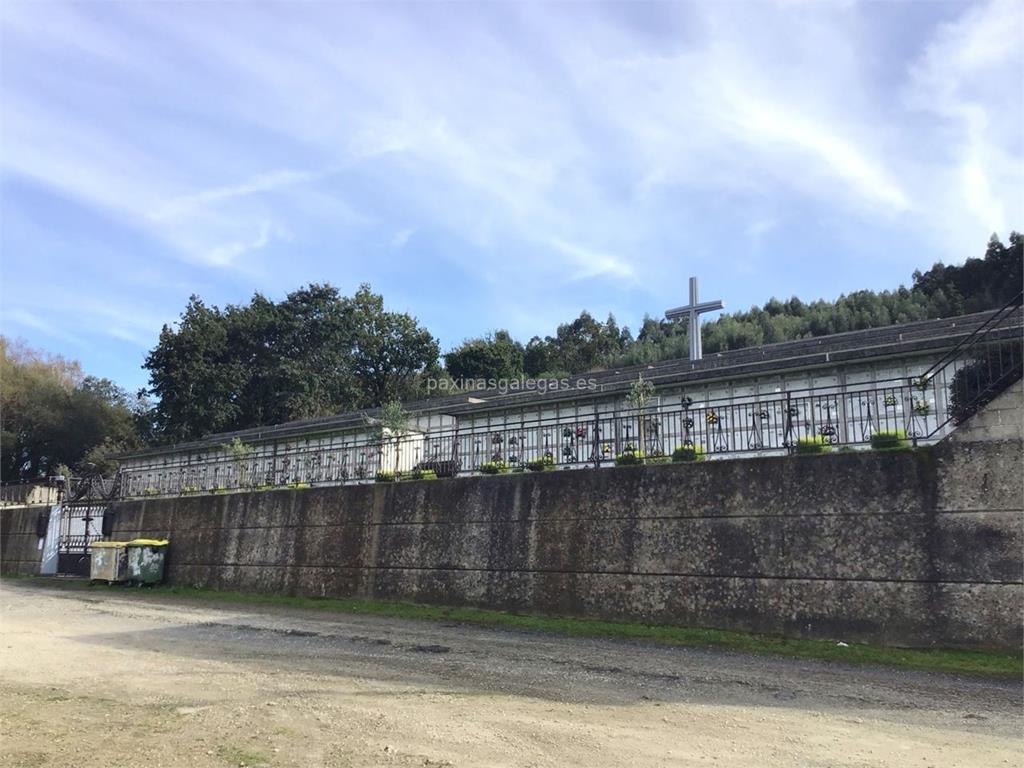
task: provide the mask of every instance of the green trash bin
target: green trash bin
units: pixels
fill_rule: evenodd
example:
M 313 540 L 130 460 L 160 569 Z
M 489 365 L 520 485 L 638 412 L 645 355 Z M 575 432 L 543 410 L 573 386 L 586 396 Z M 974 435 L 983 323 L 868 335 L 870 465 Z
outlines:
M 153 585 L 163 581 L 166 553 L 169 545 L 169 540 L 149 539 L 138 539 L 127 542 L 127 579 L 132 583 L 140 585 Z
M 101 541 L 95 541 L 90 544 L 90 581 L 105 581 L 110 583 L 121 582 L 127 580 L 127 563 L 126 550 L 129 542 Z

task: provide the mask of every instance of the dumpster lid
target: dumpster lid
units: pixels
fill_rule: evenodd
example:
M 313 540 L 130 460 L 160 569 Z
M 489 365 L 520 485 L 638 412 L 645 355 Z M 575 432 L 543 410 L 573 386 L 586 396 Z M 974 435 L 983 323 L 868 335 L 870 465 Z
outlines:
M 107 548 L 126 547 L 129 542 L 119 541 L 94 541 L 89 544 L 93 548 Z
M 161 547 L 169 545 L 169 540 L 163 539 L 153 539 L 141 538 L 132 540 L 125 543 L 129 546 L 142 546 Z

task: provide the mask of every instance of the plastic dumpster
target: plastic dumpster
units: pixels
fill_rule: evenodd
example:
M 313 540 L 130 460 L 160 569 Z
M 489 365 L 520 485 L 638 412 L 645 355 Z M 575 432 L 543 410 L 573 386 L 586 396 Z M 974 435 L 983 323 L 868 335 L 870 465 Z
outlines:
M 90 579 L 94 581 L 120 582 L 127 580 L 127 557 L 126 552 L 127 542 L 101 541 L 95 541 L 90 544 L 91 555 L 90 562 Z
M 135 539 L 127 543 L 127 577 L 130 582 L 140 585 L 146 584 L 151 585 L 160 583 L 163 579 L 166 553 L 170 541 L 155 539 Z

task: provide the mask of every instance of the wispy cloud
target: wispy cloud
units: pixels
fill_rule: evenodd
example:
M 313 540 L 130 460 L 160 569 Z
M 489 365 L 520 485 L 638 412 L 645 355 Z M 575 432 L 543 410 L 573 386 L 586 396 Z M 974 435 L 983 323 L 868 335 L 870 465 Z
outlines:
M 455 8 L 374 4 L 226 5 L 19 3 L 5 9 L 0 87 L 4 117 L 3 173 L 31 190 L 5 195 L 4 224 L 21 214 L 37 223 L 4 242 L 19 255 L 13 282 L 30 280 L 29 264 L 57 257 L 77 265 L 73 278 L 53 263 L 53 278 L 127 308 L 130 277 L 147 274 L 162 307 L 179 307 L 194 283 L 224 300 L 241 300 L 255 289 L 281 291 L 306 280 L 386 282 L 438 323 L 441 335 L 460 339 L 513 317 L 527 336 L 551 330 L 530 324 L 588 307 L 627 306 L 636 316 L 676 301 L 687 274 L 747 270 L 751 278 L 729 286 L 740 305 L 777 291 L 832 295 L 858 286 L 836 283 L 860 265 L 871 242 L 880 266 L 874 280 L 894 284 L 925 259 L 973 256 L 990 232 L 1020 225 L 1022 210 L 1021 5 L 1011 0 L 887 7 L 856 3 L 487 4 Z M 797 281 L 763 265 L 805 260 L 810 226 L 828 261 L 802 269 Z M 144 339 L 152 325 L 107 324 L 127 342 Z M 427 262 L 430 274 L 406 287 L 400 279 Z
M 314 171 L 277 170 L 259 174 L 241 183 L 214 187 L 174 198 L 162 203 L 152 215 L 153 219 L 160 220 L 182 215 L 203 206 L 256 194 L 272 192 L 324 178 L 330 174 L 332 170 Z
M 24 309 L 6 307 L 2 314 L 6 332 L 10 333 L 10 328 L 19 326 L 38 332 L 51 339 L 56 339 L 70 342 L 76 344 L 80 342 L 79 338 L 62 327 L 41 317 L 37 313 Z
M 400 250 L 405 247 L 415 232 L 415 228 L 403 228 L 395 233 L 392 237 L 390 243 L 392 250 Z
M 571 268 L 569 276 L 571 280 L 579 280 L 602 276 L 607 276 L 625 279 L 633 279 L 635 275 L 633 267 L 622 258 L 615 255 L 591 249 L 553 237 L 550 241 L 551 247 L 561 254 L 568 257 Z

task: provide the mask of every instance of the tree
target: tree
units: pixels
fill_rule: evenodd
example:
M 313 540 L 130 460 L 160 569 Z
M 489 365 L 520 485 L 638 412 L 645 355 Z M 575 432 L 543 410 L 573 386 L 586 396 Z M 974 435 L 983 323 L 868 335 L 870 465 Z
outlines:
M 0 399 L 0 474 L 4 480 L 26 480 L 57 473 L 57 467 L 67 466 L 77 473 L 108 472 L 117 467 L 112 455 L 139 447 L 139 441 L 135 431 L 135 404 L 125 392 L 108 380 L 83 375 L 79 363 L 46 355 L 0 336 L 0 378 L 3 382 Z
M 207 306 L 193 295 L 176 328 L 165 326 L 156 347 L 149 353 L 144 367 L 150 371 L 150 393 L 158 400 L 153 411 L 154 432 L 159 440 L 174 442 L 195 439 L 209 433 L 235 430 L 380 405 L 394 398 L 418 394 L 421 376 L 438 362 L 437 342 L 410 315 L 385 311 L 382 298 L 363 284 L 352 297 L 343 297 L 334 286 L 312 284 L 288 294 L 280 303 L 256 293 L 248 305 L 229 305 L 225 310 Z
M 450 375 L 456 379 L 511 379 L 520 377 L 524 371 L 525 348 L 513 339 L 507 330 L 499 330 L 484 337 L 465 341 L 458 347 L 444 355 L 446 369 Z
M 439 353 L 438 343 L 427 330 L 419 326 L 415 318 L 407 314 L 387 312 L 383 308 L 383 296 L 372 293 L 368 285 L 362 284 L 352 299 L 345 301 L 352 314 L 352 334 L 350 352 L 354 371 L 362 397 L 362 406 L 367 407 L 381 405 L 389 401 L 418 394 L 418 377 L 428 368 L 437 364 Z

